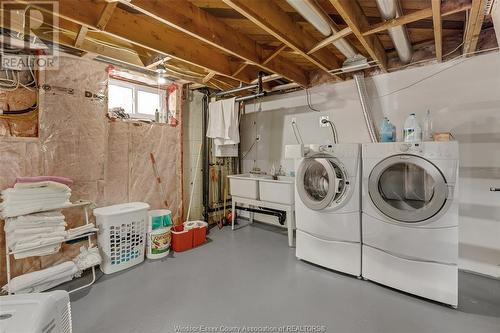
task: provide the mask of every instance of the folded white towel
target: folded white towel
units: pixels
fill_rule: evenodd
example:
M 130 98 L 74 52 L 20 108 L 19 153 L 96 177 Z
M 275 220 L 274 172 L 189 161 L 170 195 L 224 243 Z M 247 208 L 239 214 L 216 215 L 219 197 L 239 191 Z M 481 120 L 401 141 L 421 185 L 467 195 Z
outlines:
M 37 223 L 36 222 L 22 223 L 23 224 L 18 223 L 14 223 L 7 221 L 5 222 L 4 231 L 7 232 L 11 232 L 15 230 L 24 229 L 38 228 L 47 227 L 52 227 L 65 226 L 67 225 L 65 221 L 63 220 L 59 220 L 61 221 L 53 221 Z
M 35 235 L 42 235 L 57 232 L 65 231 L 65 227 L 63 225 L 59 226 L 51 227 L 27 228 L 21 229 L 16 229 L 8 234 L 10 239 L 15 240 L 13 239 L 18 239 L 23 237 Z
M 50 181 L 40 181 L 42 182 L 22 183 L 17 183 L 14 185 L 14 189 L 49 189 L 55 191 L 65 192 L 69 192 L 72 190 L 66 185 L 58 182 Z
M 5 205 L 5 202 L 0 205 L 0 218 L 16 217 L 17 216 L 45 211 L 58 209 L 71 206 L 70 200 L 60 200 L 62 201 L 50 202 L 35 202 L 30 204 L 20 205 Z
M 25 289 L 19 290 L 14 293 L 19 294 L 35 293 L 45 291 L 55 287 L 61 284 L 72 280 L 74 276 L 67 276 L 59 279 L 55 280 L 45 283 L 30 287 Z
M 67 232 L 67 237 L 70 238 L 75 237 L 79 235 L 83 235 L 83 234 L 91 232 L 96 231 L 98 230 L 93 223 L 91 223 L 75 228 L 69 229 L 65 232 Z
M 49 191 L 45 191 L 36 189 L 28 190 L 23 190 L 19 191 L 14 189 L 14 191 L 3 194 L 2 197 L 5 201 L 17 201 L 40 200 L 46 200 L 50 199 L 67 198 L 72 194 L 70 192 L 66 193 Z M 24 193 L 27 191 L 33 191 L 33 193 Z
M 17 259 L 21 259 L 36 256 L 44 256 L 53 254 L 59 252 L 61 245 L 59 242 L 58 244 L 54 244 L 41 247 L 31 250 L 29 250 L 17 253 L 14 254 L 14 258 Z
M 16 242 L 13 246 L 8 246 L 14 251 L 28 249 L 36 246 L 40 246 L 44 244 L 53 244 L 58 242 L 60 243 L 65 240 L 66 236 L 66 232 L 64 232 L 59 235 L 55 235 L 50 237 L 43 237 L 35 239 L 29 240 L 21 240 Z
M 14 218 L 8 220 L 10 220 L 17 223 L 32 222 L 46 221 L 63 220 L 65 219 L 65 216 L 59 211 L 51 211 L 49 212 L 44 212 L 21 216 Z
M 38 271 L 25 274 L 16 277 L 11 280 L 9 284 L 3 287 L 4 290 L 7 290 L 13 293 L 27 289 L 30 290 L 33 288 L 39 288 L 45 284 L 66 278 L 71 277 L 78 271 L 77 267 L 73 261 L 67 261 L 62 263 L 55 266 Z

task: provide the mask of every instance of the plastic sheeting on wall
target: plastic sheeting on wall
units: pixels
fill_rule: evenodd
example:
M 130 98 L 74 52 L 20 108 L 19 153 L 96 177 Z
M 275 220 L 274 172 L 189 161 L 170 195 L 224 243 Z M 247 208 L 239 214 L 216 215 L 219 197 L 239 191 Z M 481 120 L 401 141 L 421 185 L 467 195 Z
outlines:
M 175 128 L 162 124 L 152 124 L 117 122 L 109 122 L 108 157 L 106 168 L 104 195 L 106 204 L 129 201 L 143 201 L 149 203 L 152 209 L 166 208 L 172 211 L 172 217 L 175 222 L 182 218 L 182 196 L 181 131 L 180 127 Z M 154 155 L 166 198 L 162 198 L 160 186 L 157 182 L 150 157 L 150 152 Z M 163 203 L 164 199 L 168 204 L 168 208 Z
M 2 163 L 0 170 L 0 190 L 12 186 L 16 176 L 55 175 L 74 179 L 71 200 L 88 199 L 101 206 L 132 201 L 145 201 L 153 208 L 163 208 L 163 202 L 153 170 L 149 154 L 154 153 L 172 216 L 177 222 L 182 216 L 182 140 L 181 126 L 173 127 L 166 125 L 111 121 L 107 120 L 107 79 L 106 65 L 93 61 L 61 56 L 59 70 L 44 72 L 41 77 L 40 110 L 40 131 L 38 139 L 0 138 L 0 159 Z M 64 243 L 60 252 L 49 256 L 33 257 L 21 260 L 11 260 L 13 276 L 47 267 L 74 257 L 78 254 L 81 243 L 70 245 Z M 69 228 L 80 225 L 84 219 L 82 209 L 70 209 L 64 211 Z M 0 231 L 0 283 L 5 283 L 5 244 L 4 233 Z M 3 231 L 3 221 L 0 221 L 0 227 Z

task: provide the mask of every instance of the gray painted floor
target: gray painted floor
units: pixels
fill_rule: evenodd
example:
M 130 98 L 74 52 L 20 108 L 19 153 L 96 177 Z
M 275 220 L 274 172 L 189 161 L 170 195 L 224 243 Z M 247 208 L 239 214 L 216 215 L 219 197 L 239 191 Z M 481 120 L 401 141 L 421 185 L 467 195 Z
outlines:
M 460 305 L 458 310 L 412 296 L 369 282 L 363 281 L 296 260 L 293 249 L 287 247 L 286 233 L 270 227 L 256 224 L 232 231 L 227 227 L 222 230 L 212 229 L 209 243 L 187 252 L 175 254 L 161 261 L 148 261 L 134 268 L 108 276 L 102 276 L 92 288 L 72 297 L 74 333 L 90 332 L 123 333 L 175 332 L 176 326 L 233 327 L 280 327 L 284 325 L 324 325 L 327 332 L 378 332 L 382 333 L 463 332 L 500 332 L 500 281 L 464 273 L 460 273 Z

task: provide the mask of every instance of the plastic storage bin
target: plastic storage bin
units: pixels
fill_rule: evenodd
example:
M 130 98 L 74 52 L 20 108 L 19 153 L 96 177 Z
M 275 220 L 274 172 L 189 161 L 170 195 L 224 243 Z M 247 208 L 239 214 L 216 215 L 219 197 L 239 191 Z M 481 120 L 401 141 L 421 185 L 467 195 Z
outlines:
M 96 223 L 99 229 L 98 236 L 98 245 L 100 249 L 103 260 L 100 266 L 101 270 L 106 274 L 110 274 L 130 267 L 140 263 L 144 260 L 146 234 L 147 230 L 149 205 L 141 202 L 133 202 L 94 209 L 94 214 L 96 217 Z

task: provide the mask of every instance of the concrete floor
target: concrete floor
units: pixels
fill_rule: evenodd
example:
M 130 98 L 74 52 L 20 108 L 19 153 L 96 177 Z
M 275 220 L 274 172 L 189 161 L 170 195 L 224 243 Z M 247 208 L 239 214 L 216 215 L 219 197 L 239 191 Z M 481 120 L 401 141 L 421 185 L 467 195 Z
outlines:
M 352 333 L 371 332 L 389 333 L 458 332 L 500 332 L 500 281 L 465 273 L 460 273 L 460 306 L 457 310 L 419 298 L 407 295 L 385 287 L 337 273 L 297 260 L 294 255 L 294 249 L 287 247 L 286 233 L 268 226 L 254 224 L 232 232 L 227 226 L 222 230 L 212 229 L 209 243 L 185 253 L 179 253 L 160 261 L 149 261 L 126 271 L 103 277 L 90 289 L 72 296 L 74 333 L 113 332 L 128 333 L 175 332 L 177 328 L 191 326 L 191 332 L 217 327 L 221 328 L 211 332 L 237 332 L 229 327 L 258 327 L 261 332 L 272 332 L 283 325 L 324 325 L 324 332 Z

